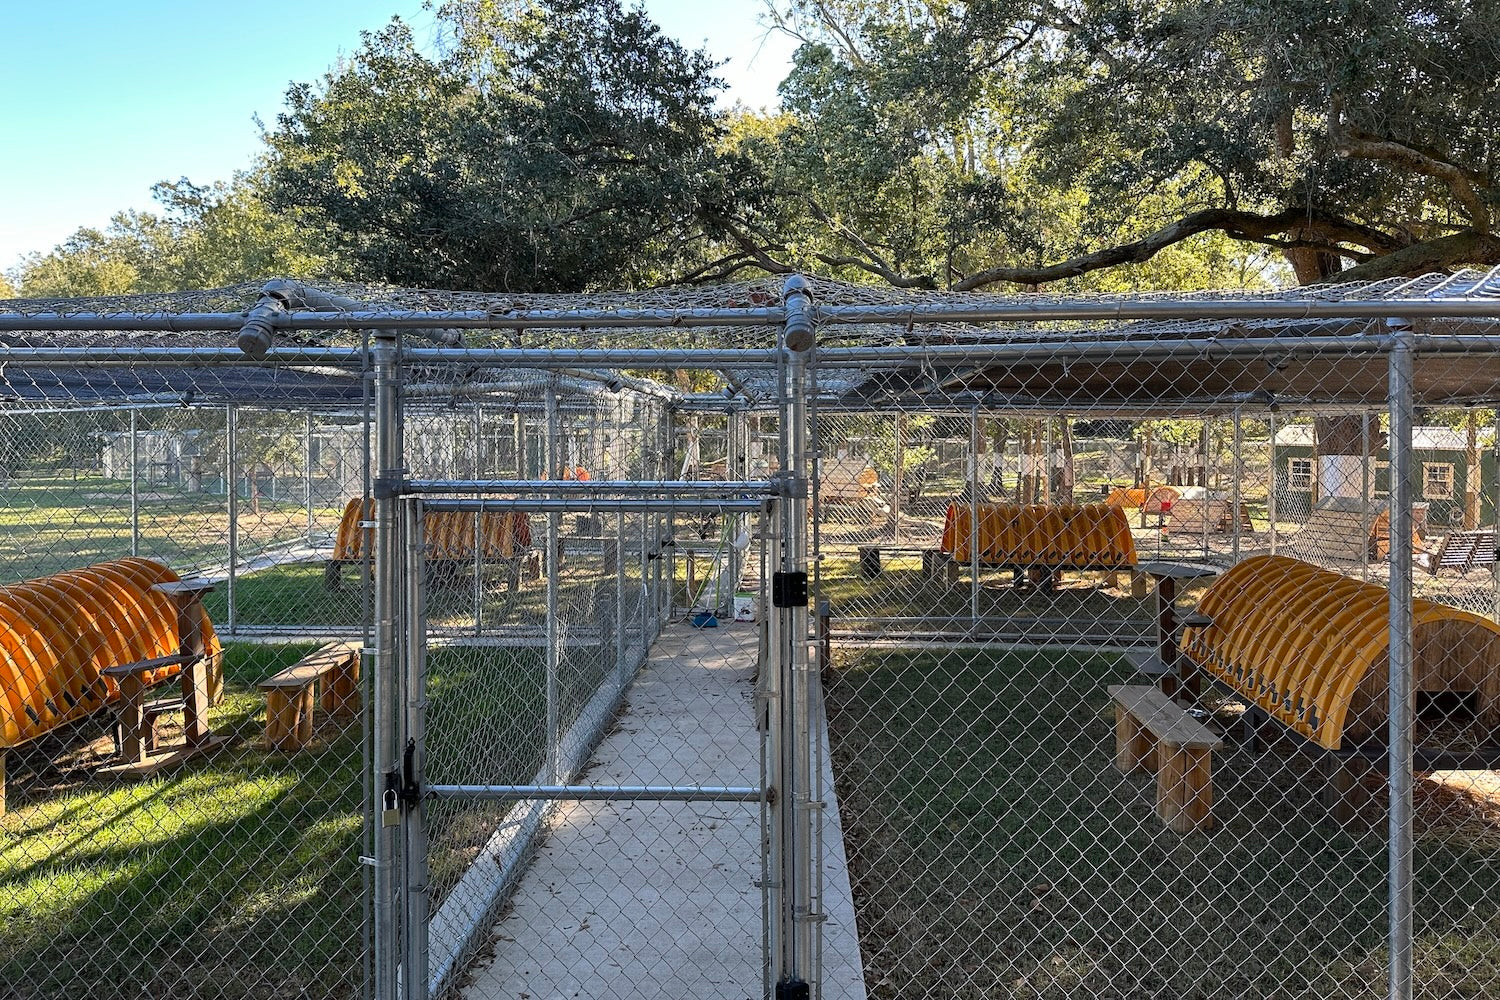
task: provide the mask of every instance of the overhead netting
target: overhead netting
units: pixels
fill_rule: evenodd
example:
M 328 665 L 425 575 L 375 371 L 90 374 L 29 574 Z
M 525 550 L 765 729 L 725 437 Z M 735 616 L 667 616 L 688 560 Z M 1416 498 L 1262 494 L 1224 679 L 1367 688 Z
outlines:
M 1254 338 L 1337 338 L 1375 332 L 1383 322 L 1368 309 L 1371 303 L 1451 305 L 1451 314 L 1420 317 L 1417 333 L 1457 337 L 1496 332 L 1497 319 L 1479 314 L 1500 299 L 1500 269 L 1274 291 L 1145 292 L 1103 295 L 1015 294 L 933 292 L 807 279 L 820 315 L 820 400 L 861 407 L 967 393 L 987 406 L 1116 410 L 1167 404 L 1198 413 L 1252 405 L 1369 405 L 1384 399 L 1383 358 L 1305 358 L 1295 365 L 1217 356 L 1216 348 Z M 360 348 L 380 323 L 404 325 L 410 344 L 551 351 L 604 349 L 642 352 L 639 366 L 617 366 L 677 392 L 723 391 L 762 404 L 775 393 L 775 374 L 766 363 L 691 365 L 664 352 L 774 349 L 783 319 L 781 277 L 710 286 L 563 294 L 488 293 L 396 288 L 372 284 L 279 282 L 200 291 L 126 296 L 0 300 L 0 345 L 18 349 L 0 381 L 0 396 L 14 401 L 127 399 L 179 395 L 198 401 L 249 399 L 346 404 L 360 397 L 360 375 L 347 364 L 242 369 L 232 374 L 149 364 L 156 349 L 225 350 L 221 363 L 232 364 L 237 325 L 273 286 L 289 307 L 277 330 L 277 347 Z M 1444 367 L 1444 380 L 1418 389 L 1434 403 L 1500 397 L 1481 364 L 1455 360 Z M 139 353 L 128 374 L 30 362 L 22 357 L 27 348 L 79 348 L 123 364 Z M 418 381 L 467 389 L 491 382 L 495 367 L 456 360 L 421 368 Z M 1142 347 L 1186 341 L 1202 345 L 1199 357 L 1142 362 Z M 1070 362 L 1061 350 L 1118 345 L 1119 356 Z M 910 348 L 900 358 L 841 357 L 837 348 Z M 1026 358 L 997 352 L 1026 345 L 1058 347 L 1060 353 Z M 1325 314 L 1330 303 L 1350 303 L 1349 317 Z M 1192 304 L 1203 303 L 1205 316 L 1192 315 Z M 1299 305 L 1323 305 L 1317 317 Z M 684 367 L 708 374 L 683 377 Z M 1224 318 L 1226 303 L 1239 314 Z

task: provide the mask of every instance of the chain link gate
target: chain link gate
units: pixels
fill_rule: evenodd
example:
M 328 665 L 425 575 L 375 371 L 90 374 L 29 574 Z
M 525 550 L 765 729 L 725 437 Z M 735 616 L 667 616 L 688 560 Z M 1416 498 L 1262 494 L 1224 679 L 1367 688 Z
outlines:
M 392 717 L 385 768 L 377 777 L 379 827 L 390 838 L 385 896 L 376 902 L 377 996 L 437 997 L 455 988 L 478 1000 L 517 992 L 659 996 L 662 974 L 698 976 L 666 988 L 693 996 L 820 997 L 823 757 L 818 659 L 808 611 L 808 521 L 810 304 L 805 293 L 789 329 L 781 393 L 779 471 L 768 481 L 673 480 L 664 460 L 640 480 L 593 480 L 582 474 L 550 479 L 415 479 L 383 463 L 385 543 L 377 548 L 377 599 L 393 624 L 385 631 Z M 695 675 L 758 664 L 751 694 L 755 768 L 735 783 L 715 783 L 716 729 L 744 722 L 694 693 Z M 759 628 L 724 634 L 666 629 L 678 606 L 691 605 L 693 627 L 734 616 L 733 597 L 745 557 L 729 539 L 752 528 L 760 544 Z M 712 598 L 679 589 L 678 522 L 719 522 Z M 537 422 L 545 471 L 574 470 L 564 447 L 567 421 L 555 378 L 545 384 Z M 394 460 L 403 423 L 399 365 L 387 356 L 377 364 L 381 460 Z M 654 685 L 682 707 L 666 729 L 628 736 L 640 701 L 650 701 Z M 652 923 L 657 935 L 610 934 L 579 944 L 591 920 Z M 683 907 L 684 915 L 664 920 L 643 902 L 646 896 Z M 674 828 L 738 831 L 733 836 L 672 838 Z M 539 905 L 524 884 L 558 878 Z M 684 935 L 696 944 L 664 963 L 648 952 L 684 950 Z M 475 952 L 489 949 L 490 962 L 466 969 Z M 700 924 L 717 912 L 724 926 L 718 934 Z M 590 779 L 597 768 L 627 780 Z

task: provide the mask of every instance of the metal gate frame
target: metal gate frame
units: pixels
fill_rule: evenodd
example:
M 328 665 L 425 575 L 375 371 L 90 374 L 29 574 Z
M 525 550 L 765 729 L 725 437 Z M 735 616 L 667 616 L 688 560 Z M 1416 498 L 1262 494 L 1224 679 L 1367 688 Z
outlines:
M 489 903 L 456 938 L 448 936 L 437 951 L 432 949 L 426 803 L 438 799 L 532 802 L 526 837 L 539 836 L 545 814 L 563 801 L 677 801 L 761 803 L 764 996 L 783 1000 L 821 996 L 821 753 L 822 711 L 808 585 L 808 496 L 813 444 L 807 405 L 815 387 L 813 304 L 807 284 L 796 277 L 786 284 L 786 318 L 777 359 L 781 470 L 769 482 L 410 480 L 402 464 L 402 360 L 397 332 L 377 331 L 372 347 L 376 388 L 375 561 L 376 644 L 374 649 L 372 786 L 377 794 L 372 850 L 374 996 L 379 1000 L 421 1000 L 440 992 L 488 926 L 515 876 L 496 877 Z M 562 513 L 640 513 L 656 518 L 657 550 L 670 539 L 670 518 L 679 513 L 757 514 L 776 529 L 763 533 L 767 564 L 775 568 L 761 606 L 767 609 L 767 723 L 762 738 L 762 783 L 758 786 L 607 786 L 571 783 L 601 736 L 577 741 L 582 759 L 566 762 L 557 754 L 556 625 L 548 625 L 548 761 L 534 784 L 430 784 L 425 781 L 425 693 L 427 636 L 423 581 L 423 512 L 428 511 L 525 511 L 548 515 L 548 621 L 556 620 L 555 544 Z M 671 581 L 662 582 L 663 559 L 654 559 L 641 663 L 669 608 Z M 640 664 L 621 663 L 612 685 L 600 691 L 584 715 L 604 723 L 623 699 Z M 555 435 L 556 395 L 550 386 L 546 394 L 549 440 Z

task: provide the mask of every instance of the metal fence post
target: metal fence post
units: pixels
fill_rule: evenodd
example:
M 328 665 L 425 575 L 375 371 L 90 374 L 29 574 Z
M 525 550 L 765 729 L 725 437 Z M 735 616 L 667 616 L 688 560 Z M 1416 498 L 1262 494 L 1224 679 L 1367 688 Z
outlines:
M 979 438 L 978 407 L 970 410 L 969 433 L 970 472 L 968 488 L 970 495 L 970 568 L 971 574 L 970 603 L 971 628 L 978 630 L 981 574 L 980 547 L 980 508 L 978 458 Z M 1050 464 L 1047 472 L 1050 478 Z
M 1234 563 L 1239 561 L 1241 550 L 1241 519 L 1240 515 L 1242 500 L 1241 480 L 1244 472 L 1243 449 L 1243 428 L 1241 411 L 1237 406 L 1234 412 L 1233 439 L 1233 451 L 1231 493 L 1232 551 Z
M 405 730 L 400 763 L 405 793 L 422 787 L 425 759 L 425 680 L 426 620 L 423 581 L 422 502 L 418 499 L 402 504 L 404 546 L 402 615 L 404 627 L 403 718 Z M 402 1000 L 425 1000 L 429 992 L 429 916 L 430 896 L 426 818 L 421 794 L 409 794 L 404 797 L 402 830 L 402 947 L 403 953 Z
M 1411 327 L 1402 320 L 1387 321 L 1396 339 L 1389 356 L 1390 458 L 1389 639 L 1389 863 L 1388 882 L 1389 922 L 1389 1000 L 1410 1000 L 1413 987 L 1413 834 L 1412 715 L 1411 680 L 1413 651 L 1411 471 L 1412 467 L 1413 383 L 1414 377 Z
M 305 414 L 305 472 L 304 483 L 305 489 L 306 511 L 307 542 L 310 547 L 314 540 L 313 479 L 314 458 L 313 453 L 313 424 L 312 413 L 309 409 Z
M 376 519 L 375 579 L 376 641 L 372 682 L 372 776 L 378 800 L 369 805 L 377 814 L 374 842 L 373 942 L 376 1000 L 399 1000 L 400 933 L 396 899 L 399 821 L 390 818 L 399 807 L 400 755 L 400 705 L 398 687 L 400 656 L 401 579 L 402 575 L 399 514 L 395 483 L 403 476 L 400 425 L 400 379 L 397 337 L 393 332 L 377 331 L 373 346 L 376 380 L 376 467 L 372 487 Z
M 1268 476 L 1268 495 L 1267 506 L 1269 525 L 1269 552 L 1274 555 L 1277 551 L 1278 539 L 1278 493 L 1276 463 L 1276 443 L 1277 425 L 1276 414 L 1274 410 L 1269 414 L 1268 429 L 1269 433 L 1268 450 L 1269 471 Z
M 226 607 L 227 630 L 233 635 L 237 630 L 237 609 L 236 594 L 238 551 L 238 525 L 239 509 L 238 486 L 239 473 L 238 454 L 238 407 L 232 404 L 226 408 L 226 472 L 227 556 Z
M 773 784 L 776 791 L 772 837 L 778 841 L 778 883 L 776 981 L 777 994 L 806 997 L 816 990 L 815 908 L 814 811 L 822 803 L 814 801 L 811 743 L 816 731 L 811 714 L 819 703 L 813 686 L 817 676 L 811 668 L 808 601 L 807 498 L 814 486 L 807 482 L 811 430 L 808 424 L 809 368 L 815 340 L 811 297 L 804 280 L 797 276 L 788 280 L 783 298 L 788 312 L 782 340 L 786 364 L 786 394 L 783 404 L 787 449 L 782 460 L 786 490 L 782 505 L 780 569 L 773 575 L 772 598 L 778 623 L 775 662 L 780 678 L 780 695 L 774 709 L 780 717 Z
M 1371 488 L 1369 462 L 1370 458 L 1370 435 L 1369 431 L 1371 414 L 1363 409 L 1360 414 L 1361 426 L 1361 535 L 1363 542 L 1360 548 L 1361 580 L 1368 583 L 1370 556 L 1368 540 L 1371 533 Z
M 559 748 L 560 733 L 558 680 L 560 653 L 559 647 L 560 631 L 558 617 L 560 610 L 560 592 L 558 576 L 560 569 L 560 514 L 551 511 L 547 515 L 546 548 L 544 553 L 546 576 L 546 636 L 545 669 L 546 714 L 545 751 L 546 769 L 554 782 L 562 782 Z M 551 479 L 560 475 L 559 437 L 561 432 L 555 378 L 549 379 L 544 391 L 546 476 Z
M 130 488 L 131 556 L 140 556 L 140 540 L 139 479 L 138 470 L 139 464 L 138 411 L 132 407 L 129 414 L 130 450 Z
M 1201 488 L 1203 492 L 1202 519 L 1201 534 L 1202 558 L 1207 562 L 1210 548 L 1210 519 L 1209 515 L 1211 498 L 1209 481 L 1210 461 L 1210 453 L 1212 438 L 1211 418 L 1204 417 L 1201 429 L 1200 447 L 1201 467 Z

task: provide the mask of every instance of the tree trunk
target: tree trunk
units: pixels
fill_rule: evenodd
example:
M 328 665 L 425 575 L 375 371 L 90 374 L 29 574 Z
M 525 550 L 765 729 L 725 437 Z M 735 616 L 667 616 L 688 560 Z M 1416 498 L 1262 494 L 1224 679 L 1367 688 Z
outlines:
M 1065 416 L 1059 419 L 1060 431 L 1060 443 L 1062 454 L 1062 465 L 1060 469 L 1059 494 L 1059 502 L 1071 503 L 1075 501 L 1076 471 L 1070 418 Z
M 1350 415 L 1331 417 L 1316 417 L 1314 421 L 1316 470 L 1314 501 L 1328 496 L 1347 497 L 1362 497 L 1365 477 L 1359 466 L 1363 456 L 1373 460 L 1381 445 L 1383 436 L 1379 428 L 1379 417 L 1372 415 Z

